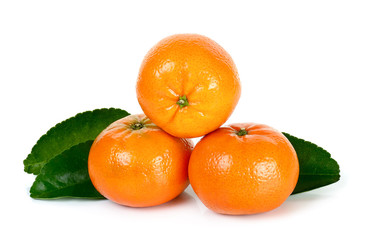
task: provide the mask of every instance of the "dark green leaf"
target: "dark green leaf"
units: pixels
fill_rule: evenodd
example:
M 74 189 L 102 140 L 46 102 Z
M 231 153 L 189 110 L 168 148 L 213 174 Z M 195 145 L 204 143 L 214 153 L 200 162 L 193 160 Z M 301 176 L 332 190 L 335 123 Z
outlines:
M 104 198 L 94 187 L 89 176 L 87 162 L 90 148 L 93 142 L 92 140 L 76 145 L 65 151 L 45 164 L 40 173 L 36 178 L 30 190 L 31 195 L 30 196 L 34 198 L 60 198 L 64 197 L 85 198 L 101 199 Z
M 288 139 L 291 143 L 296 151 L 298 158 L 299 162 L 300 170 L 299 178 L 296 186 L 292 194 L 294 194 L 310 190 L 328 185 L 337 182 L 340 178 L 340 171 L 338 163 L 333 159 L 331 158 L 331 154 L 322 148 L 312 143 L 299 138 L 293 136 L 287 133 L 283 133 Z
M 24 171 L 28 173 L 38 174 L 42 168 L 48 161 L 57 156 L 64 151 L 67 150 L 73 146 L 86 141 L 95 139 L 101 131 L 114 121 L 129 115 L 129 113 L 120 109 L 111 108 L 109 109 L 99 109 L 92 111 L 83 112 L 58 124 L 52 128 L 37 141 L 28 157 L 24 161 Z

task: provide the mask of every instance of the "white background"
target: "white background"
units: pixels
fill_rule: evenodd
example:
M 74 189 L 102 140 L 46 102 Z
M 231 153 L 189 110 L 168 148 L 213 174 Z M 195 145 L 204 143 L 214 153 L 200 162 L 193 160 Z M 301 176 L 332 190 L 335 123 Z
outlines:
M 325 0 L 301 1 L 126 1 L 15 1 L 0 1 L 0 52 L 1 156 L 0 193 L 1 239 L 142 239 L 274 239 L 335 239 L 340 238 L 371 239 L 370 224 L 371 209 L 372 129 L 371 105 L 372 57 L 372 1 L 329 1 Z M 23 172 L 23 161 L 40 136 L 57 123 L 80 112 L 106 107 L 120 107 L 131 113 L 141 113 L 135 92 L 136 79 L 141 61 L 148 50 L 162 38 L 175 33 L 199 33 L 214 39 L 230 53 L 238 68 L 242 85 L 242 94 L 237 108 L 227 123 L 240 122 L 253 122 L 264 123 L 315 143 L 328 150 L 341 166 L 341 179 L 338 183 L 316 190 L 292 196 L 279 208 L 267 213 L 249 216 L 222 216 L 209 211 L 197 198 L 190 187 L 177 199 L 161 206 L 141 209 L 126 208 L 108 201 L 70 200 L 32 200 L 28 193 L 34 177 Z

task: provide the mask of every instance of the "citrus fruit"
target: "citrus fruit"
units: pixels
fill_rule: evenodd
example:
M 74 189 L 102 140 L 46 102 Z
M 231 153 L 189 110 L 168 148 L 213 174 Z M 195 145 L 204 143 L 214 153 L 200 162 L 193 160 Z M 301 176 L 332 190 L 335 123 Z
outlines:
M 144 115 L 131 115 L 118 120 L 110 125 L 100 133 L 93 143 L 89 154 L 88 163 L 88 169 L 91 180 L 96 189 L 105 197 L 117 203 L 128 206 L 135 207 L 145 207 L 158 205 L 166 202 L 178 196 L 189 185 L 187 173 L 188 163 L 193 146 L 190 140 L 183 139 L 172 136 L 162 130 L 153 123 Z
M 266 125 L 249 123 L 235 124 L 220 128 L 201 139 L 197 144 L 191 155 L 189 165 L 189 177 L 192 188 L 203 203 L 210 209 L 218 213 L 234 215 L 253 214 L 269 211 L 281 205 L 294 190 L 299 176 L 299 164 L 295 150 L 283 134 Z
M 146 115 L 158 126 L 172 135 L 185 138 L 200 137 L 216 129 L 224 123 L 232 113 L 240 98 L 241 88 L 237 70 L 232 58 L 220 45 L 207 37 L 195 34 L 180 34 L 167 37 L 154 46 L 146 55 L 141 66 L 137 82 L 137 97 L 140 105 Z

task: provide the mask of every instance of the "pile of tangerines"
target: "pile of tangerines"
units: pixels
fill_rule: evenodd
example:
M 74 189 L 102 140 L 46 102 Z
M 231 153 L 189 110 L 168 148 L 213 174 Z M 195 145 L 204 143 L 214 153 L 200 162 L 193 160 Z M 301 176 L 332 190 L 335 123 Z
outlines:
M 95 140 L 90 150 L 88 164 L 89 174 L 95 188 L 105 197 L 119 204 L 134 207 L 145 207 L 158 205 L 173 199 L 183 192 L 190 182 L 195 193 L 208 208 L 218 213 L 235 215 L 260 213 L 271 210 L 281 205 L 294 190 L 299 176 L 299 164 L 295 150 L 282 133 L 266 125 L 250 123 L 233 124 L 221 127 L 232 113 L 240 97 L 241 87 L 237 69 L 231 57 L 222 47 L 212 40 L 204 36 L 193 34 L 178 34 L 163 39 L 148 52 L 141 66 L 137 83 L 137 95 L 139 103 L 145 114 L 131 115 L 116 121 L 106 128 Z M 190 138 L 205 136 L 194 146 Z

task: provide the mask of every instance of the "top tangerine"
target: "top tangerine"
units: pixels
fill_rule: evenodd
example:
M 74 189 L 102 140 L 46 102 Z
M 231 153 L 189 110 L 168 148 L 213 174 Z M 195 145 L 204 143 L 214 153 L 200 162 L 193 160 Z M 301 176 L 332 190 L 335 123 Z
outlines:
M 145 114 L 157 125 L 167 132 L 178 137 L 189 138 L 202 136 L 216 129 L 226 121 L 233 111 L 239 100 L 241 91 L 240 81 L 236 67 L 230 55 L 219 45 L 207 37 L 195 34 L 178 34 L 163 39 L 148 52 L 144 59 L 140 69 L 137 84 L 137 98 Z

